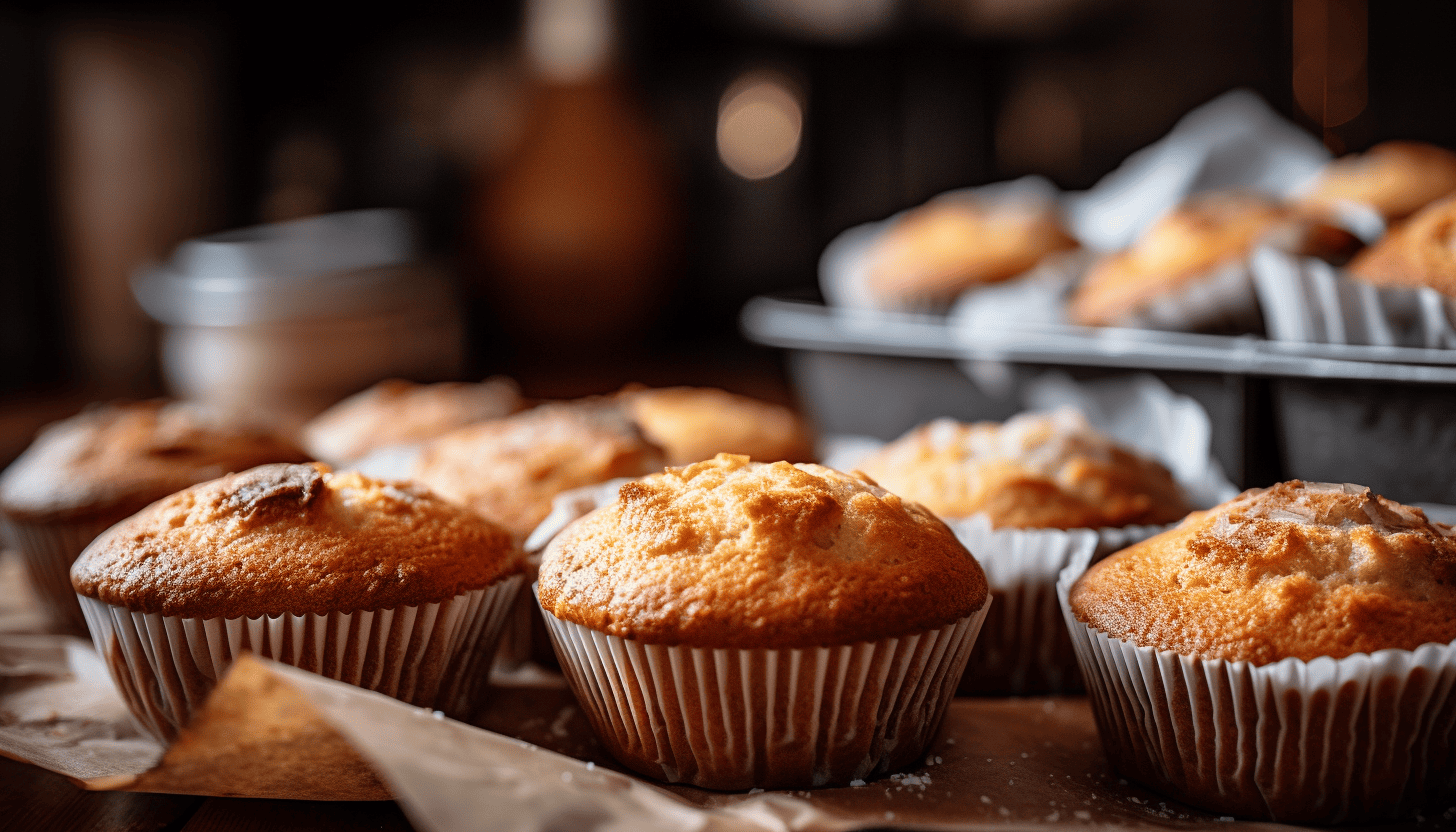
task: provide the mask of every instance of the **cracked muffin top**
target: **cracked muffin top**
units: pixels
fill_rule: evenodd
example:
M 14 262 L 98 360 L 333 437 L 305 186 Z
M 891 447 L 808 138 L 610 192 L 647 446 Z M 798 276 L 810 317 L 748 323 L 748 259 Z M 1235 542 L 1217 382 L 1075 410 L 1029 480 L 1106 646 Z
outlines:
M 558 618 L 623 638 L 659 644 L 733 648 L 791 648 L 841 645 L 913 634 L 947 626 L 984 607 L 988 587 L 979 565 L 948 528 L 923 507 L 895 496 L 869 481 L 812 464 L 756 463 L 743 456 L 720 454 L 714 459 L 667 471 L 622 485 L 618 502 L 590 513 L 557 536 L 543 554 L 539 590 L 542 607 Z
M 1246 493 L 1209 511 L 1195 513 L 1177 528 L 1137 544 L 1097 564 L 1072 587 L 1069 603 L 1078 620 L 1125 641 L 1203 658 L 1267 664 L 1286 658 L 1340 657 L 1390 648 L 1412 649 L 1429 642 L 1445 644 L 1456 638 L 1456 530 L 1428 520 L 1421 510 L 1390 501 L 1361 486 L 1293 481 Z
M 378 610 L 435 603 L 489 585 L 521 570 L 519 552 L 504 529 L 414 484 L 381 482 L 356 473 L 333 474 L 323 465 L 275 464 L 262 466 L 191 487 L 157 502 L 105 532 L 89 545 L 71 568 L 72 583 L 78 593 L 128 610 L 189 618 L 229 618 Z

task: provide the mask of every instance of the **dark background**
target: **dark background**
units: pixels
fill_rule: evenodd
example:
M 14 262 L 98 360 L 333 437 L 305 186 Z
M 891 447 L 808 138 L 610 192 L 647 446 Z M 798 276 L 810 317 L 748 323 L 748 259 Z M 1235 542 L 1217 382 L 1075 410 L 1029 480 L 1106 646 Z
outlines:
M 1131 152 L 1162 135 L 1185 111 L 1234 86 L 1255 89 L 1276 109 L 1321 135 L 1337 153 L 1396 137 L 1456 145 L 1456 89 L 1447 57 L 1456 19 L 1452 4 L 1323 2 L 1076 0 L 1038 4 L 1018 22 L 972 20 L 953 2 L 899 3 L 889 21 L 858 36 L 829 37 L 776 21 L 766 3 L 618 4 L 616 89 L 657 134 L 656 163 L 669 186 L 676 221 L 652 308 L 597 351 L 510 326 L 490 294 L 491 256 L 479 230 L 482 202 L 511 165 L 510 149 L 469 156 L 425 142 L 400 143 L 399 81 L 414 66 L 444 66 L 443 77 L 483 60 L 510 79 L 522 15 L 513 4 L 393 4 L 387 17 L 354 9 L 323 14 L 285 3 L 122 6 L 68 4 L 0 12 L 0 397 L 59 390 L 143 394 L 158 390 L 156 370 L 120 376 L 85 359 L 93 337 L 73 312 L 80 293 L 69 254 L 84 233 L 62 221 L 57 186 L 64 150 L 56 135 L 66 89 L 57 79 L 57 56 L 70 32 L 165 32 L 201 65 L 179 67 L 204 79 L 213 132 L 211 208 L 191 219 L 194 234 L 276 219 L 270 204 L 287 175 L 287 147 L 322 148 L 328 172 L 309 205 L 319 210 L 401 205 L 417 212 L 431 254 L 453 266 L 469 316 L 469 375 L 508 371 L 548 393 L 632 380 L 687 381 L 693 367 L 715 377 L 774 375 L 775 358 L 741 342 L 734 319 L 743 302 L 758 293 L 812 289 L 818 253 L 835 234 L 856 223 L 881 218 L 947 189 L 1040 172 L 1065 189 L 1087 188 Z M 759 66 L 779 72 L 802 90 L 805 120 L 801 152 L 786 172 L 749 182 L 727 173 L 714 151 L 714 119 L 720 95 L 740 72 Z M 1296 105 L 1292 85 L 1294 20 L 1313 6 L 1354 8 L 1367 21 L 1366 104 L 1355 118 L 1325 130 Z

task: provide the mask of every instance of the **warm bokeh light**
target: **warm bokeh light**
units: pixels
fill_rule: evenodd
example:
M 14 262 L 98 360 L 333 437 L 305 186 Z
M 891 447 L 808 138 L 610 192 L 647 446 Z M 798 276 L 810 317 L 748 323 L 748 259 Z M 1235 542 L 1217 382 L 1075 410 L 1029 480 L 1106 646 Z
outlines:
M 717 129 L 717 146 L 720 159 L 734 173 L 748 180 L 766 179 L 784 171 L 798 155 L 803 129 L 803 107 L 798 97 L 783 79 L 760 73 L 749 73 L 739 78 L 725 93 L 720 104 Z
M 889 26 L 896 16 L 900 4 L 899 0 L 737 0 L 740 7 L 757 22 L 799 36 L 828 41 L 853 42 L 873 35 Z
M 578 82 L 600 70 L 609 58 L 613 24 L 609 3 L 604 0 L 527 0 L 524 11 L 524 27 L 526 54 L 538 73 L 558 83 Z

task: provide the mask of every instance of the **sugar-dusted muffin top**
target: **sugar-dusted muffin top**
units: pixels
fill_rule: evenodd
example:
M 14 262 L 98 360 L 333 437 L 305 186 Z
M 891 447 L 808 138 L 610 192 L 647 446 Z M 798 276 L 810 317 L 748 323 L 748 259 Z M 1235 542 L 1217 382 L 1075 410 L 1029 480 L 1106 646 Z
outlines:
M 16 520 L 32 521 L 122 518 L 181 488 L 269 462 L 301 462 L 308 458 L 302 451 L 267 429 L 235 420 L 199 405 L 182 402 L 146 401 L 102 404 L 44 428 L 25 452 L 0 475 L 0 509 Z
M 813 464 L 761 463 L 727 454 L 622 485 L 617 503 L 598 509 L 567 528 L 545 549 L 538 592 L 543 608 L 559 618 L 619 637 L 650 643 L 732 648 L 791 648 L 840 645 L 912 634 L 948 625 L 980 609 L 987 601 L 987 583 L 978 564 L 943 523 L 923 508 L 859 478 Z
M 1429 205 L 1356 256 L 1349 266 L 1349 273 L 1362 280 L 1381 287 L 1413 289 L 1427 287 L 1456 298 L 1456 195 L 1439 200 Z
M 490 585 L 521 570 L 521 555 L 505 531 L 468 510 L 410 483 L 386 483 L 355 473 L 332 474 L 322 465 L 272 464 L 223 477 L 173 494 L 109 529 L 90 544 L 71 568 L 72 583 L 79 594 L 135 611 L 191 618 L 228 618 L 377 610 L 437 602 Z
M 497 376 L 478 383 L 454 382 L 420 384 L 400 379 L 385 380 L 339 402 L 305 424 L 301 434 L 304 447 L 317 458 L 335 464 L 355 461 L 382 447 L 426 441 L 472 423 L 504 417 L 521 409 L 523 404 L 517 385 L 510 379 Z
M 907 212 L 894 221 L 867 254 L 867 289 L 887 305 L 947 303 L 969 287 L 1005 280 L 1029 270 L 1048 254 L 1077 247 L 1076 241 L 1065 231 L 1054 202 L 1049 199 L 981 199 L 953 194 L 940 197 Z
M 714 388 L 673 387 L 629 389 L 619 394 L 647 438 L 664 449 L 668 465 L 683 465 L 712 458 L 718 453 L 742 454 L 758 461 L 808 461 L 813 458 L 813 444 L 804 422 L 789 408 Z
M 1079 411 L 1064 409 L 1046 413 L 1023 413 L 1001 424 L 989 422 L 970 424 L 939 418 L 904 435 L 859 464 L 858 468 L 890 491 L 923 504 L 942 517 L 958 518 L 985 513 L 995 528 L 1094 528 L 1175 522 L 1190 511 L 1180 488 L 1166 467 L 1119 445 L 1091 428 Z
M 621 404 L 608 399 L 597 398 L 546 404 L 505 418 L 464 427 L 427 444 L 414 464 L 411 476 L 442 495 L 465 504 L 505 528 L 522 540 L 549 514 L 553 497 L 563 491 L 616 478 L 640 476 L 661 469 L 665 463 L 661 449 L 647 440 Z
M 1456 530 L 1428 520 L 1421 510 L 1378 497 L 1362 486 L 1291 481 L 1262 490 L 1252 490 L 1219 507 L 1192 515 L 1177 528 L 1141 542 L 1093 566 L 1071 589 L 1070 606 L 1079 620 L 1122 640 L 1206 659 L 1242 660 L 1261 665 L 1292 657 L 1306 661 L 1321 656 L 1340 657 L 1390 648 L 1413 649 L 1427 642 L 1447 643 L 1456 638 Z
M 1387 141 L 1374 146 L 1364 153 L 1346 155 L 1327 165 L 1314 186 L 1301 200 L 1305 205 L 1326 206 L 1342 200 L 1371 205 L 1388 221 L 1400 220 L 1418 211 L 1433 201 L 1456 192 L 1456 153 L 1431 144 L 1409 141 Z

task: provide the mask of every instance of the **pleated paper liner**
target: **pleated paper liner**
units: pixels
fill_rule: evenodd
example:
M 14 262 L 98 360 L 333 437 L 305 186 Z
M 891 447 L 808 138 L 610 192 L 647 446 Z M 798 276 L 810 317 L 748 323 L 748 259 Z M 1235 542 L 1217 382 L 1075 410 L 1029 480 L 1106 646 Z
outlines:
M 115 522 L 117 518 L 99 521 L 32 523 L 7 520 L 6 525 L 18 549 L 37 594 L 52 618 L 59 624 L 77 633 L 85 634 L 87 625 L 70 580 L 70 568 L 85 547 Z
M 947 524 L 981 564 L 995 599 L 956 691 L 963 695 L 1015 695 L 1080 692 L 1084 684 L 1055 593 L 1058 574 L 1079 554 L 1090 554 L 1094 560 L 1170 528 L 1162 525 L 1096 529 L 993 529 L 986 514 L 947 520 Z
M 385 610 L 225 619 L 200 619 L 136 612 L 80 596 L 95 646 L 107 664 L 120 693 L 143 727 L 165 741 L 173 739 L 239 652 L 247 651 L 463 719 L 478 703 L 489 676 L 495 644 L 524 578 L 515 574 L 492 585 L 439 602 Z
M 1315 343 L 1447 349 L 1456 348 L 1456 301 L 1432 289 L 1380 288 L 1353 278 L 1320 260 L 1267 248 L 1259 250 L 1253 259 L 1253 274 L 1270 339 Z
M 786 789 L 849 784 L 908 766 L 919 760 L 937 731 L 987 610 L 982 610 L 935 631 L 844 646 L 798 649 L 730 649 L 656 645 L 615 637 L 545 614 L 565 675 L 603 744 L 624 765 L 651 778 L 721 790 Z
M 1424 806 L 1449 806 L 1456 793 L 1456 642 L 1304 662 L 1293 658 L 1265 666 L 1201 659 L 1134 645 L 1078 622 L 1068 606 L 1069 589 L 1089 564 L 1080 556 L 1064 570 L 1058 583 L 1059 598 L 1082 667 L 1101 738 L 1110 761 L 1120 773 L 1186 803 L 1223 814 L 1284 822 L 1367 823 L 1411 816 Z

